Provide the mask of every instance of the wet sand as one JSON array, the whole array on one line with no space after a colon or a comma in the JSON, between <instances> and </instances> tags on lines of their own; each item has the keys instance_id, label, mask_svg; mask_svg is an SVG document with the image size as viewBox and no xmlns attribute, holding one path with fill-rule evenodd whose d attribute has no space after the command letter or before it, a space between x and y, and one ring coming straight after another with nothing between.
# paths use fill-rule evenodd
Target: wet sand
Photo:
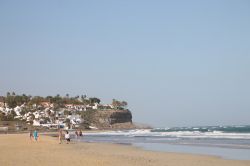
<instances>
[{"instance_id":1,"label":"wet sand","mask_svg":"<svg viewBox=\"0 0 250 166\"><path fill-rule=\"evenodd\" d=\"M250 166L250 161L227 160L217 157L185 154L173 153L157 152L147 151L130 146L98 143L89 143L75 142L59 144L57 138L41 135L39 142L30 141L29 134L12 134L4 135L0 135L0 166L29 166L33 165L38 166L72 166L70 165L79 166L150 166Z\"/></svg>"}]
</instances>

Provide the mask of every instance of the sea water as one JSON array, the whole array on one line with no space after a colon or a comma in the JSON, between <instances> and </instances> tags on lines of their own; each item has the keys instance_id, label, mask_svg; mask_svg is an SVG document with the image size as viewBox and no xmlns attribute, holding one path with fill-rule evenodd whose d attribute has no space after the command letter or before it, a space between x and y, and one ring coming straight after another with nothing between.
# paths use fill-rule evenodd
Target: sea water
<instances>
[{"instance_id":1,"label":"sea water","mask_svg":"<svg viewBox=\"0 0 250 166\"><path fill-rule=\"evenodd\" d=\"M84 133L84 137L80 141L93 142L99 142L112 143L132 145L143 148L147 150L170 152L186 153L208 155L218 156L227 159L250 160L250 126L248 125L246 126L213 126L191 127L160 128L150 129L123 130L115 131L96 132L90 133Z\"/></svg>"}]
</instances>

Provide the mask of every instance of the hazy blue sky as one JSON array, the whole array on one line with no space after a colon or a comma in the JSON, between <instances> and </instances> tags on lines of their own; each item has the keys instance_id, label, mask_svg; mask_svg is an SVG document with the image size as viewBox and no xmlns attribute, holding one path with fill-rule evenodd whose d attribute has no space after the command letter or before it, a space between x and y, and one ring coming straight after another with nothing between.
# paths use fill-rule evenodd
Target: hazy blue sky
<instances>
[{"instance_id":1,"label":"hazy blue sky","mask_svg":"<svg viewBox=\"0 0 250 166\"><path fill-rule=\"evenodd\" d=\"M0 54L1 60L0 95L5 95L7 91L14 91L19 94L23 93L43 96L69 93L71 96L84 94L101 98L104 103L110 103L113 98L127 101L132 112L134 121L146 123L156 126L218 125L223 124L249 124L250 110L250 0L225 0L193 1L142 0L72 1L45 1L18 1L0 0Z\"/></svg>"}]
</instances>

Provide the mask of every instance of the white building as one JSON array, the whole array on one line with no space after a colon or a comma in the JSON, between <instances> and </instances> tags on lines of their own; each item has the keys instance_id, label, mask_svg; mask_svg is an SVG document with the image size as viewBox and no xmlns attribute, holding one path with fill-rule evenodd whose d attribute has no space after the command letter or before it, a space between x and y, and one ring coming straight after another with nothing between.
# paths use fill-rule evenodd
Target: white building
<instances>
[{"instance_id":1,"label":"white building","mask_svg":"<svg viewBox=\"0 0 250 166\"><path fill-rule=\"evenodd\" d=\"M41 125L39 119L34 119L33 122L33 126L40 126Z\"/></svg>"}]
</instances>

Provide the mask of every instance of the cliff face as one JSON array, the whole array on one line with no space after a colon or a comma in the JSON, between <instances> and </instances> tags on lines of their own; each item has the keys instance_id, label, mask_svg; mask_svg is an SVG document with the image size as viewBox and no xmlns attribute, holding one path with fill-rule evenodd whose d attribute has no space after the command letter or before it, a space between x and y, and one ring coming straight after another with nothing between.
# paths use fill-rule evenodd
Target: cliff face
<instances>
[{"instance_id":1,"label":"cliff face","mask_svg":"<svg viewBox=\"0 0 250 166\"><path fill-rule=\"evenodd\" d=\"M99 111L95 111L92 121L94 123L92 124L99 128L133 128L132 119L132 115L130 111L126 110L101 110Z\"/></svg>"}]
</instances>

